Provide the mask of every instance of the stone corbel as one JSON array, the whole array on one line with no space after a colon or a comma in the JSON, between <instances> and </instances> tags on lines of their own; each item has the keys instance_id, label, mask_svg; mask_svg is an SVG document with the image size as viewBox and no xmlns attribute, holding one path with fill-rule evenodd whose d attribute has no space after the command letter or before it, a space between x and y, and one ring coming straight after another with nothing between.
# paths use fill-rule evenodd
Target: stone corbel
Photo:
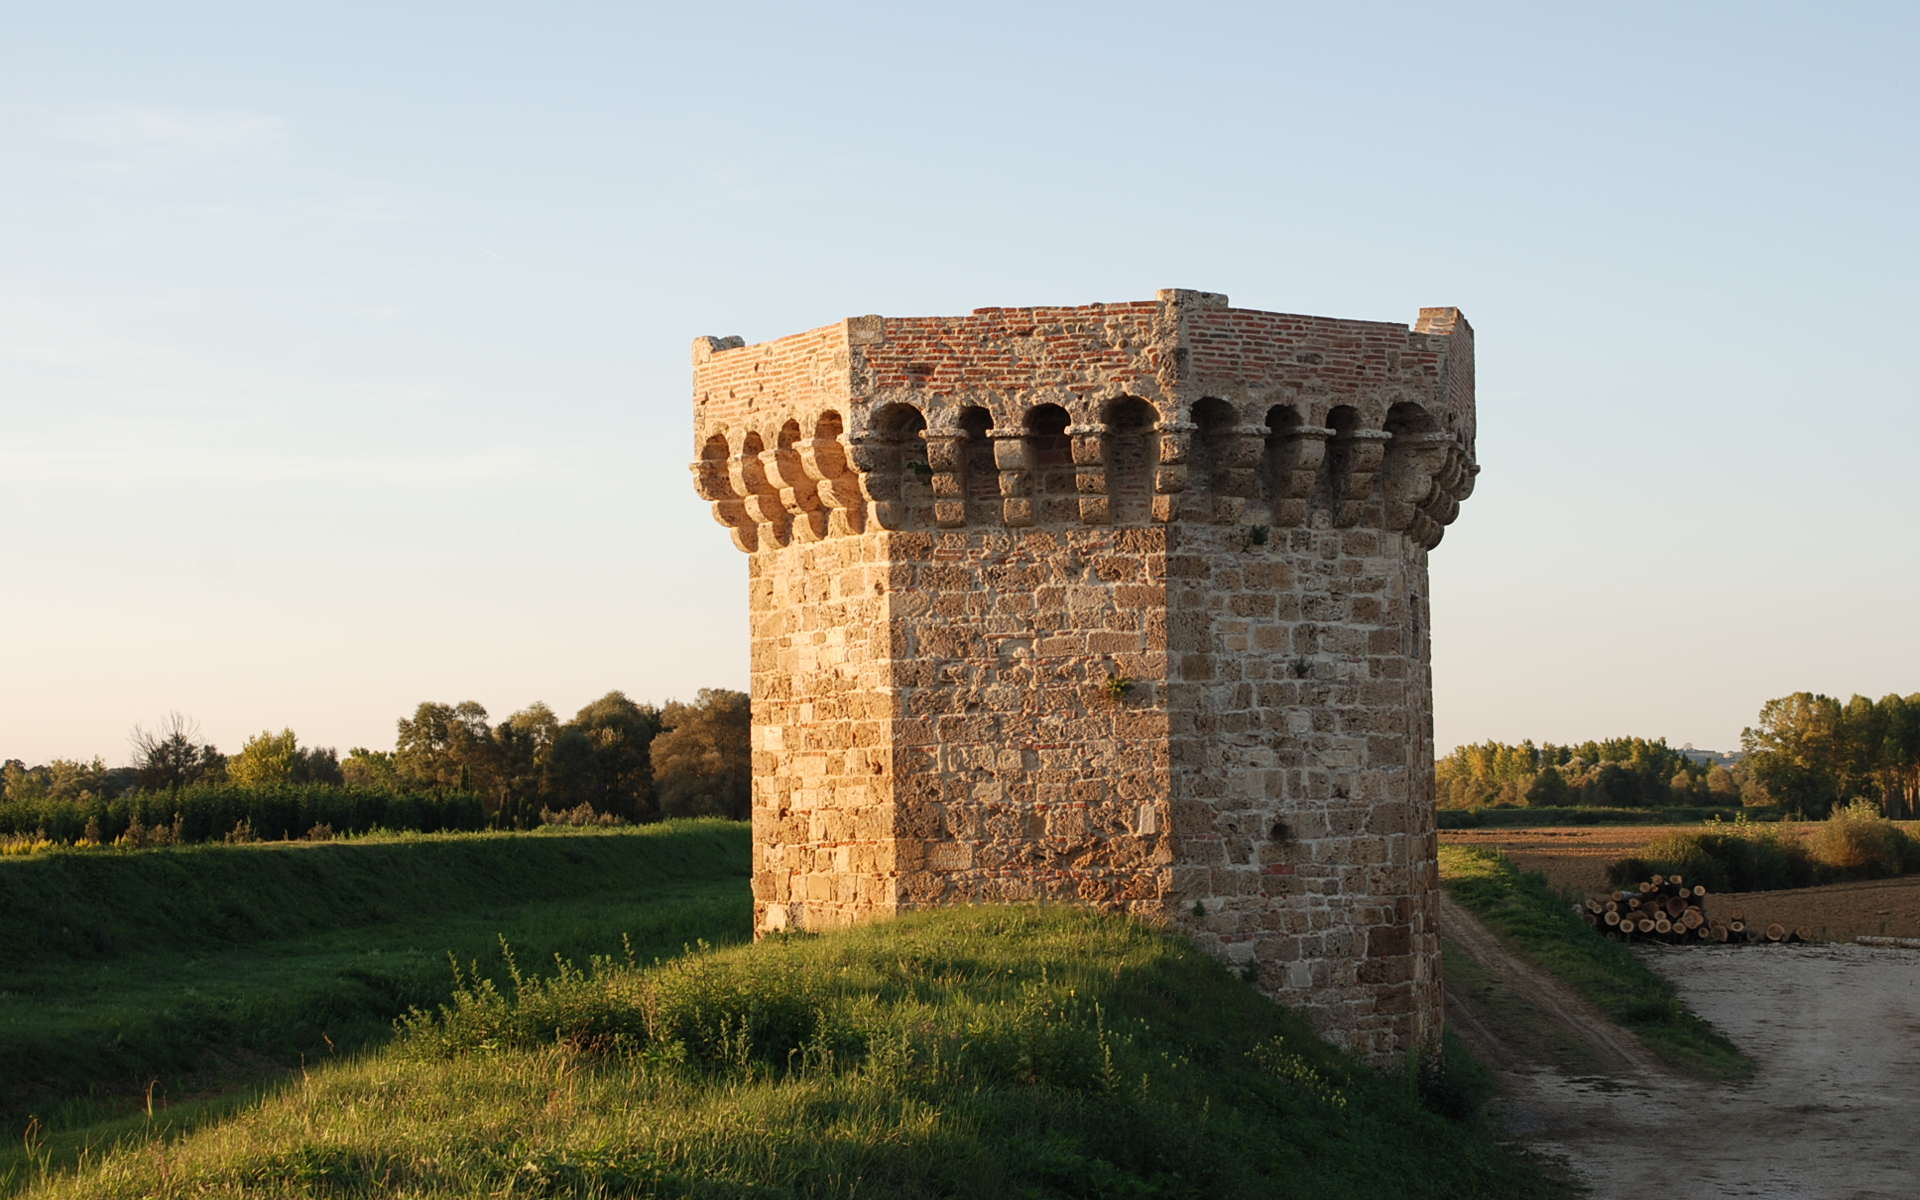
<instances>
[{"instance_id":1,"label":"stone corbel","mask_svg":"<svg viewBox=\"0 0 1920 1200\"><path fill-rule=\"evenodd\" d=\"M1152 500L1152 520L1165 524L1187 515L1192 501L1185 495L1189 482L1188 466L1195 424L1183 421L1160 421L1155 428L1159 438L1158 464L1154 473L1154 494Z\"/></svg>"},{"instance_id":2,"label":"stone corbel","mask_svg":"<svg viewBox=\"0 0 1920 1200\"><path fill-rule=\"evenodd\" d=\"M1111 523L1111 503L1108 491L1104 430L1102 426L1070 425L1065 431L1070 439L1071 458L1075 466L1075 485L1080 519L1084 524L1102 525Z\"/></svg>"},{"instance_id":3,"label":"stone corbel","mask_svg":"<svg viewBox=\"0 0 1920 1200\"><path fill-rule=\"evenodd\" d=\"M934 521L937 526L948 528L964 526L966 522L965 481L962 460L966 443L965 435L958 433L935 433L930 431L923 434L927 452L927 463L931 473L931 487L934 500Z\"/></svg>"},{"instance_id":4,"label":"stone corbel","mask_svg":"<svg viewBox=\"0 0 1920 1200\"><path fill-rule=\"evenodd\" d=\"M1387 444L1392 435L1382 430L1359 429L1335 436L1334 447L1339 470L1332 481L1335 500L1334 524L1349 526L1364 521L1375 499L1374 484L1383 462Z\"/></svg>"},{"instance_id":5,"label":"stone corbel","mask_svg":"<svg viewBox=\"0 0 1920 1200\"><path fill-rule=\"evenodd\" d=\"M1002 502L1003 522L1010 527L1029 526L1034 522L1031 473L1033 468L1032 455L1024 433L1020 431L992 429L987 434L991 442Z\"/></svg>"},{"instance_id":6,"label":"stone corbel","mask_svg":"<svg viewBox=\"0 0 1920 1200\"><path fill-rule=\"evenodd\" d=\"M1271 474L1269 484L1272 500L1271 522L1277 527L1292 527L1306 525L1309 504L1317 483L1333 430L1320 426L1298 426L1273 432L1278 442L1269 467Z\"/></svg>"},{"instance_id":7,"label":"stone corbel","mask_svg":"<svg viewBox=\"0 0 1920 1200\"><path fill-rule=\"evenodd\" d=\"M736 492L732 490L729 474L724 463L716 460L701 460L690 464L696 492L700 497L709 501L714 520L729 530L735 545L749 554L758 548L757 529Z\"/></svg>"}]
</instances>

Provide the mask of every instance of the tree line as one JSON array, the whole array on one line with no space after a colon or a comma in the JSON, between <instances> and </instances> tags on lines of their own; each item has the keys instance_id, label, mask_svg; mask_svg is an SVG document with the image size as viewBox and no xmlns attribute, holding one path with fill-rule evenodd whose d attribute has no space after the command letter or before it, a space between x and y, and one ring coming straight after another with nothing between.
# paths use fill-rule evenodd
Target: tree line
<instances>
[{"instance_id":1,"label":"tree line","mask_svg":"<svg viewBox=\"0 0 1920 1200\"><path fill-rule=\"evenodd\" d=\"M129 765L111 768L102 760L56 760L32 767L15 758L0 764L0 802L106 801L134 793L163 793L216 784L252 789L331 787L393 795L472 795L495 827L524 827L555 816L639 822L678 816L709 815L744 819L749 813L751 780L748 697L730 689L702 689L692 703L641 704L614 690L564 720L539 701L494 723L478 702L424 702L396 722L396 741L390 751L355 746L343 758L333 748L304 746L292 729L263 730L230 756L203 740L194 721L173 713L155 730L135 727Z\"/></svg>"},{"instance_id":2,"label":"tree line","mask_svg":"<svg viewBox=\"0 0 1920 1200\"><path fill-rule=\"evenodd\" d=\"M1659 739L1622 737L1564 745L1526 741L1516 745L1491 741L1461 746L1436 763L1436 803L1442 807L1517 805L1540 807L1593 806L1622 808L1740 804L1745 781L1740 766L1704 761Z\"/></svg>"},{"instance_id":3,"label":"tree line","mask_svg":"<svg viewBox=\"0 0 1920 1200\"><path fill-rule=\"evenodd\" d=\"M1475 807L1492 805L1641 807L1742 805L1773 806L1802 817L1818 818L1859 801L1891 819L1920 817L1920 695L1888 695L1877 701L1857 695L1845 702L1818 693L1800 692L1764 702L1754 725L1742 731L1740 758L1731 762L1712 761L1695 750L1671 748L1664 739L1616 738L1567 745L1487 742L1461 746L1436 762L1436 803L1442 807Z\"/></svg>"}]
</instances>

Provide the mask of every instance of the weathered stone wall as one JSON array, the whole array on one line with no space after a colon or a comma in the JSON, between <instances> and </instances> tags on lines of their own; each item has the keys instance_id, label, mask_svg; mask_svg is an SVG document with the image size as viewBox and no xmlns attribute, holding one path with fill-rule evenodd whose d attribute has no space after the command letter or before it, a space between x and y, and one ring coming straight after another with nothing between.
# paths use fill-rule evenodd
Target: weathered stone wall
<instances>
[{"instance_id":1,"label":"weathered stone wall","mask_svg":"<svg viewBox=\"0 0 1920 1200\"><path fill-rule=\"evenodd\" d=\"M1275 531L1264 545L1216 528L1182 528L1169 564L1175 671L1171 686L1174 825L1179 834L1175 917L1205 947L1256 972L1263 989L1365 1052L1379 1055L1438 1034L1440 1013L1434 914L1431 713L1427 675L1425 548L1371 529L1305 528Z\"/></svg>"},{"instance_id":2,"label":"weathered stone wall","mask_svg":"<svg viewBox=\"0 0 1920 1200\"><path fill-rule=\"evenodd\" d=\"M1416 328L1237 310L1211 293L1165 292L1158 301L1070 308L986 309L958 318L857 318L755 347L712 337L695 342L696 486L751 558L755 750L754 879L757 929L818 928L922 906L976 901L1081 900L1177 924L1335 1037L1378 1059L1432 1039L1439 1026L1425 558L1472 485L1472 332L1454 309L1424 309Z\"/></svg>"}]
</instances>

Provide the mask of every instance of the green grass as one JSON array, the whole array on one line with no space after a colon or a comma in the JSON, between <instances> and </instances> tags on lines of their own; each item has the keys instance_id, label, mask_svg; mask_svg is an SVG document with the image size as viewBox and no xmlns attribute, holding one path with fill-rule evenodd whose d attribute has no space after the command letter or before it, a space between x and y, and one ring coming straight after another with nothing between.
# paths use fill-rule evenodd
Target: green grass
<instances>
[{"instance_id":1,"label":"green grass","mask_svg":"<svg viewBox=\"0 0 1920 1200\"><path fill-rule=\"evenodd\" d=\"M133 1145L30 1193L35 1197L468 1197L472 1196L925 1197L1559 1197L1570 1187L1471 1122L1453 1121L1421 1106L1414 1074L1361 1069L1188 943L1126 919L1075 909L976 907L924 913L823 936L778 938L642 966L616 956L558 978L470 984L444 1009L415 1015L394 1045L315 1070L250 1109L173 1141Z\"/></svg>"},{"instance_id":2,"label":"green grass","mask_svg":"<svg viewBox=\"0 0 1920 1200\"><path fill-rule=\"evenodd\" d=\"M436 1003L451 994L450 953L485 977L506 978L503 938L526 965L623 951L623 935L641 960L679 953L690 941L743 941L750 932L745 825L704 820L638 828L510 834L414 835L336 843L190 847L136 852L70 851L0 862L0 1130L0 1185L24 1158L27 1119L58 1156L119 1131L135 1107L144 1130L148 1094L160 1104L162 1121L186 1126L220 1110L228 1092L389 1037L394 1019L412 1005Z\"/></svg>"},{"instance_id":3,"label":"green grass","mask_svg":"<svg viewBox=\"0 0 1920 1200\"><path fill-rule=\"evenodd\" d=\"M1453 898L1480 918L1510 949L1563 981L1594 1004L1615 1023L1635 1034L1650 1051L1673 1067L1706 1079L1739 1079L1751 1074L1754 1064L1724 1035L1684 1006L1672 985L1644 964L1625 945L1599 936L1570 910L1571 897L1555 893L1541 874L1519 872L1503 854L1474 847L1440 846L1441 881Z\"/></svg>"},{"instance_id":4,"label":"green grass","mask_svg":"<svg viewBox=\"0 0 1920 1200\"><path fill-rule=\"evenodd\" d=\"M1437 826L1441 829L1498 828L1610 825L1668 825L1691 824L1714 819L1729 821L1744 813L1748 820L1777 820L1779 809L1758 807L1743 809L1736 805L1719 807L1625 808L1587 807L1506 807L1490 806L1436 810Z\"/></svg>"}]
</instances>

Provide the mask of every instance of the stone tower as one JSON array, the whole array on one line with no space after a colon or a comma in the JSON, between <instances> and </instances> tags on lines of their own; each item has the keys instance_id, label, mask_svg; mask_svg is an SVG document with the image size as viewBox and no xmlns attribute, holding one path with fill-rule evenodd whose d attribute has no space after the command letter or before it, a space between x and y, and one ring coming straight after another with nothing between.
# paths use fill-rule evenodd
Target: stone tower
<instances>
[{"instance_id":1,"label":"stone tower","mask_svg":"<svg viewBox=\"0 0 1920 1200\"><path fill-rule=\"evenodd\" d=\"M824 928L928 905L1065 899L1170 922L1310 1017L1327 1036L1377 1060L1432 1040L1440 1027L1426 557L1472 487L1475 426L1473 332L1455 308L1422 309L1415 327L1235 309L1223 295L1171 289L1150 302L988 309L949 319L861 317L750 347L734 336L694 342L696 488L749 557L754 768L752 881L757 929Z\"/></svg>"}]
</instances>

